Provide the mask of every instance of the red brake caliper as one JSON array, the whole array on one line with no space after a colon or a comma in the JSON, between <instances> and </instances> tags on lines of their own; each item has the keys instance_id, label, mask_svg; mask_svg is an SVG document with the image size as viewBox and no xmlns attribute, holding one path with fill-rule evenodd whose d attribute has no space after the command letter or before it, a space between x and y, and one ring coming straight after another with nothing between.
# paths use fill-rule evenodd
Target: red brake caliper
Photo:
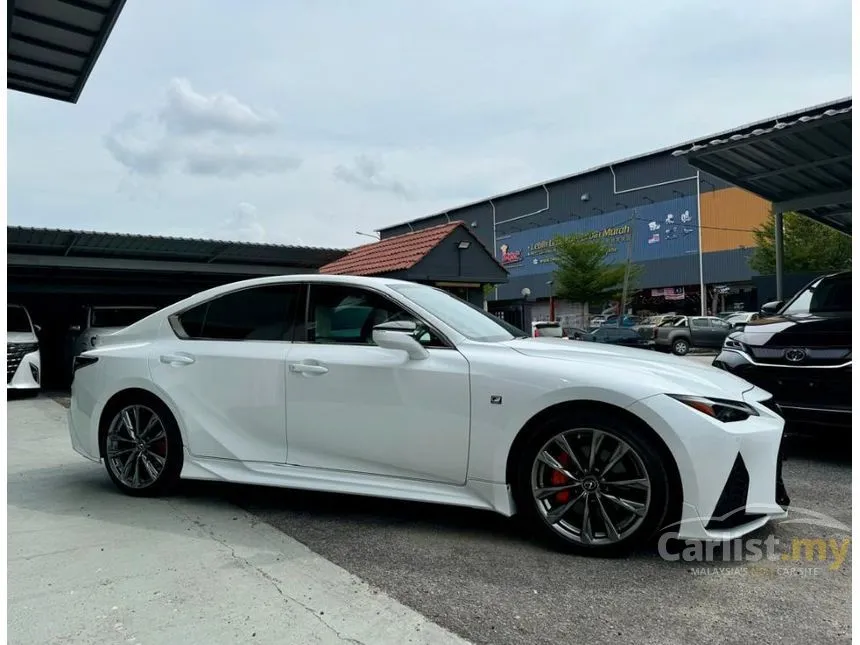
<instances>
[{"instance_id":1,"label":"red brake caliper","mask_svg":"<svg viewBox=\"0 0 860 645\"><path fill-rule=\"evenodd\" d=\"M570 482L570 479L562 473L556 470L552 470L550 477L550 481L553 486L562 486ZM570 497L570 490L564 490L556 493L554 497L557 502L562 503L568 502ZM557 459L560 464L566 468L569 463L569 458L566 453L562 453Z\"/></svg>"}]
</instances>

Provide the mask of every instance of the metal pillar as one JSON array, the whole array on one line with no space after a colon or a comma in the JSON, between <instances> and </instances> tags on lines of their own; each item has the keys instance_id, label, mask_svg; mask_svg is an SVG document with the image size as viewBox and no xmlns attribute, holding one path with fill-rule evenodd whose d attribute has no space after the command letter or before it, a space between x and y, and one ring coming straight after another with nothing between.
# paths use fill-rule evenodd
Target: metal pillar
<instances>
[{"instance_id":1,"label":"metal pillar","mask_svg":"<svg viewBox=\"0 0 860 645\"><path fill-rule=\"evenodd\" d=\"M783 278L784 256L784 230L783 211L775 212L775 231L774 236L775 256L776 300L783 301Z\"/></svg>"}]
</instances>

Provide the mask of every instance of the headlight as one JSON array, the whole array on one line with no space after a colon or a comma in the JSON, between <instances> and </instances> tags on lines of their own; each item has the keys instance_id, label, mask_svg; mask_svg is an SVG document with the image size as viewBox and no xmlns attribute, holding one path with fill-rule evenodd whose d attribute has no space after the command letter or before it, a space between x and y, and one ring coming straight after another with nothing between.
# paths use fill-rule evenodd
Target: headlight
<instances>
[{"instance_id":1,"label":"headlight","mask_svg":"<svg viewBox=\"0 0 860 645\"><path fill-rule=\"evenodd\" d=\"M759 416L757 411L751 406L744 402L714 398L683 395L670 395L669 396L682 403L706 415L725 423L745 420L752 416Z\"/></svg>"},{"instance_id":2,"label":"headlight","mask_svg":"<svg viewBox=\"0 0 860 645\"><path fill-rule=\"evenodd\" d=\"M723 348L725 349L729 349L745 353L749 353L745 344L739 339L743 336L738 333L731 333L724 339Z\"/></svg>"}]
</instances>

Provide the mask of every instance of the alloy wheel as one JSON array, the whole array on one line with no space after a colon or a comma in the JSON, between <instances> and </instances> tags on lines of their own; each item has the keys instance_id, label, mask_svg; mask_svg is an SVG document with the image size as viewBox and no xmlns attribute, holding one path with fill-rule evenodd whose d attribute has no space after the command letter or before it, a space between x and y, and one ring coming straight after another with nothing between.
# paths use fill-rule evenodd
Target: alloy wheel
<instances>
[{"instance_id":1,"label":"alloy wheel","mask_svg":"<svg viewBox=\"0 0 860 645\"><path fill-rule=\"evenodd\" d=\"M156 483L166 467L168 452L167 430L159 415L149 407L142 405L130 405L120 410L111 422L107 432L106 443L106 457L110 470L120 483L132 489L144 489Z\"/></svg>"},{"instance_id":2,"label":"alloy wheel","mask_svg":"<svg viewBox=\"0 0 860 645\"><path fill-rule=\"evenodd\" d=\"M600 546L617 544L633 534L644 522L651 504L651 483L642 458L630 444L611 433L593 428L576 428L559 433L546 442L537 454L532 468L531 481L532 495L539 512L551 529L567 540L586 546Z\"/></svg>"}]
</instances>

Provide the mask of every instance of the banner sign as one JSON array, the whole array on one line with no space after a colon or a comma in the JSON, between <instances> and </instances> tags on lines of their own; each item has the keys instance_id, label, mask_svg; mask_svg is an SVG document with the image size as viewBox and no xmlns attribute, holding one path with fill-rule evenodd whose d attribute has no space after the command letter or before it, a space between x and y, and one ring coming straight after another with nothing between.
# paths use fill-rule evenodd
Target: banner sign
<instances>
[{"instance_id":1,"label":"banner sign","mask_svg":"<svg viewBox=\"0 0 860 645\"><path fill-rule=\"evenodd\" d=\"M629 243L632 237L633 248L632 259L636 263L699 253L698 217L695 196L684 196L676 199L645 205L632 209L620 210L511 233L497 237L496 257L508 270L511 276L550 273L556 269L553 249L555 235L587 234L605 241L610 248L607 264L626 262Z\"/></svg>"}]
</instances>

